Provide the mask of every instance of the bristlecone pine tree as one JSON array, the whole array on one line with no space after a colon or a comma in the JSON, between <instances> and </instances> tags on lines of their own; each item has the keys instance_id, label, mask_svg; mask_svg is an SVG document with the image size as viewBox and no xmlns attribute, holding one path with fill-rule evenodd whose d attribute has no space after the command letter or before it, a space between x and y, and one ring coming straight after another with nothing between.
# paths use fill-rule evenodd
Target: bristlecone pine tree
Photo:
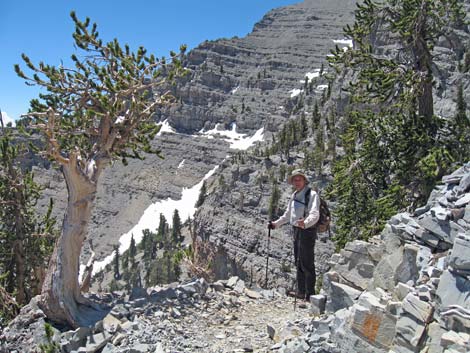
<instances>
[{"instance_id":1,"label":"bristlecone pine tree","mask_svg":"<svg viewBox=\"0 0 470 353\"><path fill-rule=\"evenodd\" d=\"M54 225L56 220L51 218L52 202L42 220L36 213L35 206L40 196L41 188L34 180L33 172L21 169L20 159L29 150L24 144L18 141L18 135L14 136L11 128L4 127L0 111L0 284L11 294L15 295L16 302L20 305L24 305L35 295L40 294L41 288L45 275L45 268L52 252L55 239Z\"/></svg>"},{"instance_id":2,"label":"bristlecone pine tree","mask_svg":"<svg viewBox=\"0 0 470 353\"><path fill-rule=\"evenodd\" d=\"M366 0L358 8L355 15L356 20L353 26L346 26L345 33L354 41L354 48L345 52L338 48L329 60L338 71L348 69L353 71L354 79L348 89L351 97L346 130L342 137L345 154L335 165L334 193L338 200L337 216L338 236L341 245L353 238L367 238L379 232L389 217L407 206L413 207L425 200L435 184L450 168L456 156L450 147L452 142L442 132L448 129L446 121L434 114L433 91L433 48L438 38L461 25L463 16L461 5L457 0L390 0L378 3ZM397 46L396 52L386 55L376 50L375 41L377 28L380 36L387 35Z\"/></svg>"},{"instance_id":3,"label":"bristlecone pine tree","mask_svg":"<svg viewBox=\"0 0 470 353\"><path fill-rule=\"evenodd\" d=\"M35 65L24 53L22 58L33 74L29 77L16 64L15 71L29 84L37 85L48 91L32 101L29 115L32 121L31 127L40 132L44 138L47 147L43 152L61 167L68 190L68 201L62 231L54 250L42 292L41 307L50 320L75 326L88 325L101 317L102 312L81 294L78 281L79 257L95 199L98 181L103 170L114 159L120 159L125 163L127 158L142 158L140 152L159 153L151 148L151 142L160 127L151 120L156 110L172 101L169 93L153 93L164 90L165 85L177 75L185 73L178 54L171 52L171 63L148 54L142 46L134 53L127 45L123 48L116 39L106 44L99 38L96 24L91 25L88 18L82 23L72 11L71 16L75 24L74 42L81 55L71 55L74 64L74 68L57 67L41 63ZM181 55L186 49L182 46Z\"/></svg>"}]
</instances>

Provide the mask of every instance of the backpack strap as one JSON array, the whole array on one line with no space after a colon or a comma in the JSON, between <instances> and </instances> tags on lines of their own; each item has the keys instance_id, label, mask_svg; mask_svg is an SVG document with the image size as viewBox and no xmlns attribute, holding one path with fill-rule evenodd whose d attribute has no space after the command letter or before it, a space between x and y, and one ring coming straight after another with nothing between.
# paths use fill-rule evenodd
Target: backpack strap
<instances>
[{"instance_id":1,"label":"backpack strap","mask_svg":"<svg viewBox=\"0 0 470 353\"><path fill-rule=\"evenodd\" d=\"M306 218L308 211L308 206L310 198L311 190L312 189L308 188L307 189L305 193L305 198L304 203L305 201L304 208L304 219Z\"/></svg>"}]
</instances>

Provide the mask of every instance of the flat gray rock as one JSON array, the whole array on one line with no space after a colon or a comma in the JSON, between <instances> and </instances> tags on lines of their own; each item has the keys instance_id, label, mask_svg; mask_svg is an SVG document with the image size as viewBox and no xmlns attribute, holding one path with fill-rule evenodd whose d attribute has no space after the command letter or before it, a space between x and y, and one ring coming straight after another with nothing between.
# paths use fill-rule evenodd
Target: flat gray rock
<instances>
[{"instance_id":1,"label":"flat gray rock","mask_svg":"<svg viewBox=\"0 0 470 353\"><path fill-rule=\"evenodd\" d=\"M418 321L426 324L431 320L434 309L432 305L426 302L419 299L419 297L411 293L409 293L403 301L402 305L403 311L414 317Z\"/></svg>"},{"instance_id":2,"label":"flat gray rock","mask_svg":"<svg viewBox=\"0 0 470 353\"><path fill-rule=\"evenodd\" d=\"M470 234L466 234L460 233L456 238L448 260L449 266L453 267L453 270L460 274L470 276Z\"/></svg>"},{"instance_id":3,"label":"flat gray rock","mask_svg":"<svg viewBox=\"0 0 470 353\"><path fill-rule=\"evenodd\" d=\"M466 309L470 309L470 302L469 298L470 288L470 281L464 277L458 275L450 272L450 271L446 269L440 278L439 285L436 294L438 302L442 311L449 307L453 305L458 305Z\"/></svg>"},{"instance_id":4,"label":"flat gray rock","mask_svg":"<svg viewBox=\"0 0 470 353\"><path fill-rule=\"evenodd\" d=\"M327 299L326 310L329 312L334 312L344 308L347 308L354 304L354 301L357 300L362 292L352 287L339 283L335 282L331 282L331 286L330 288L331 292L327 293Z\"/></svg>"}]
</instances>

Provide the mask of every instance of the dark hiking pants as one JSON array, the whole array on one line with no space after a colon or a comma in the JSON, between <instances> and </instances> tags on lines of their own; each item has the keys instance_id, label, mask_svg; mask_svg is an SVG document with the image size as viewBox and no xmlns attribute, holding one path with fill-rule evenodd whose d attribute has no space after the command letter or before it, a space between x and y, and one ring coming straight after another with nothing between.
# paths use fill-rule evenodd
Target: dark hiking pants
<instances>
[{"instance_id":1,"label":"dark hiking pants","mask_svg":"<svg viewBox=\"0 0 470 353\"><path fill-rule=\"evenodd\" d=\"M294 255L297 272L297 290L300 295L308 299L310 295L315 295L315 284L316 280L314 256L314 250L316 235L316 228L304 229L293 227L294 239Z\"/></svg>"}]
</instances>

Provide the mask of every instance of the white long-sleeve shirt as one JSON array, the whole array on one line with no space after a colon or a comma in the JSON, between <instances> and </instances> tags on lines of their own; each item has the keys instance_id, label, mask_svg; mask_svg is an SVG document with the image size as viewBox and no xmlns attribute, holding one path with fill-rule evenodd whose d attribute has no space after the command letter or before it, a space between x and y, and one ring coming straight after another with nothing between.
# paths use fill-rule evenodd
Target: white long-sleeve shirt
<instances>
[{"instance_id":1,"label":"white long-sleeve shirt","mask_svg":"<svg viewBox=\"0 0 470 353\"><path fill-rule=\"evenodd\" d=\"M276 228L284 224L288 223L294 226L298 226L298 220L304 218L305 200L305 193L309 188L306 186L301 190L292 194L288 203L287 208L283 215L279 219L274 222ZM305 229L309 228L313 226L318 222L320 214L319 212L320 206L320 199L318 195L314 190L310 189L310 197L309 202L307 206L308 211L304 220Z\"/></svg>"}]
</instances>

